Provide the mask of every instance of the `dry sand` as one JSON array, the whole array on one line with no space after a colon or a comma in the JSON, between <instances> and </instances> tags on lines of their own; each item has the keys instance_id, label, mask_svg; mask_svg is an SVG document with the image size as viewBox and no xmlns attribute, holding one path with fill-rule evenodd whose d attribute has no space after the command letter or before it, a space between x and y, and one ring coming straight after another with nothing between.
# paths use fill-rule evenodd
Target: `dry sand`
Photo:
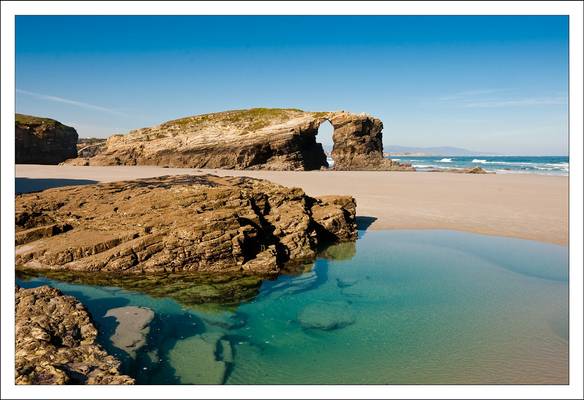
<instances>
[{"instance_id":1,"label":"dry sand","mask_svg":"<svg viewBox=\"0 0 584 400\"><path fill-rule=\"evenodd\" d=\"M449 173L346 171L311 171L307 172L211 170L138 166L98 167L27 165L16 165L17 191L28 191L69 184L78 184L132 179L165 175L186 174L206 174L248 176L267 179L287 186L302 187L309 195L344 194L355 196L357 203L357 213L363 223L371 223L368 229L447 229L535 240L566 245L568 241L568 177L507 174L476 175Z\"/></svg>"}]
</instances>

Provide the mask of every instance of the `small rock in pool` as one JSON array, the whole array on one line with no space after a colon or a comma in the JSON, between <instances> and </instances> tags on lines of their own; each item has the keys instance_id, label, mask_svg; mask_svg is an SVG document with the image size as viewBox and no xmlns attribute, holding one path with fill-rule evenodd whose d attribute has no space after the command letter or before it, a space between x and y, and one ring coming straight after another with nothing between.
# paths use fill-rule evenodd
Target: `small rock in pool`
<instances>
[{"instance_id":1,"label":"small rock in pool","mask_svg":"<svg viewBox=\"0 0 584 400\"><path fill-rule=\"evenodd\" d=\"M110 309L105 315L105 317L114 317L118 320L118 325L113 336L111 338L113 345L127 352L132 358L136 358L136 353L146 342L146 338L150 330L149 325L154 317L154 312L150 309L142 307L128 306Z\"/></svg>"},{"instance_id":2,"label":"small rock in pool","mask_svg":"<svg viewBox=\"0 0 584 400\"><path fill-rule=\"evenodd\" d=\"M355 317L350 305L346 302L328 302L320 301L304 308L298 315L298 321L303 328L308 329L315 329L327 331L343 328L354 323L355 321Z\"/></svg>"}]
</instances>

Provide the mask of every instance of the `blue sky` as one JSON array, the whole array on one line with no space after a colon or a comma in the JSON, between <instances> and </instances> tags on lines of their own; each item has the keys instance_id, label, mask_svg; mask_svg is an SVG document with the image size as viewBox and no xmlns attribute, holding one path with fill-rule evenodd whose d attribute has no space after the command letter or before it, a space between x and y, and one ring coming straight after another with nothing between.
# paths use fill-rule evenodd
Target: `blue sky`
<instances>
[{"instance_id":1,"label":"blue sky","mask_svg":"<svg viewBox=\"0 0 584 400\"><path fill-rule=\"evenodd\" d=\"M115 17L99 16L19 16L16 20L16 112L50 117L75 127L82 137L92 136L103 137L185 116L216 111L254 107L291 107L317 111L340 110L371 113L384 121L384 143L408 146L454 146L502 154L567 155L568 33L568 18L560 16L479 17L373 16L284 16L280 17L172 16Z\"/></svg>"}]
</instances>

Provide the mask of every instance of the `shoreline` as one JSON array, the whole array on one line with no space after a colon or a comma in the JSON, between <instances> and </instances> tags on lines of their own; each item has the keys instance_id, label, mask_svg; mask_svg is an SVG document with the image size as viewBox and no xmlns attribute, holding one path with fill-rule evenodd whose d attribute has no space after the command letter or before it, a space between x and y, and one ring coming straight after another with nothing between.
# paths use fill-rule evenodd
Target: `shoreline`
<instances>
[{"instance_id":1,"label":"shoreline","mask_svg":"<svg viewBox=\"0 0 584 400\"><path fill-rule=\"evenodd\" d=\"M67 185L117 181L168 175L190 174L195 175L212 174L222 176L246 176L264 179L289 187L300 187L310 196L333 195L351 195L357 200L357 215L369 224L368 229L376 230L389 229L443 229L532 240L563 245L568 245L568 177L530 174L478 174L369 171L300 171L232 170L177 168L168 168L153 166L120 166L108 167L36 165L21 165L15 167L17 190L30 191Z\"/></svg>"}]
</instances>

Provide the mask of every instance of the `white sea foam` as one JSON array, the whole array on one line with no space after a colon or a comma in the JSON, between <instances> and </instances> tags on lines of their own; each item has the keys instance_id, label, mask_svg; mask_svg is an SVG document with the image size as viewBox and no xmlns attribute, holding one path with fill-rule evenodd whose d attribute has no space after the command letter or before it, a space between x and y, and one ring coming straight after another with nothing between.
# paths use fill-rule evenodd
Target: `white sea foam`
<instances>
[{"instance_id":1,"label":"white sea foam","mask_svg":"<svg viewBox=\"0 0 584 400\"><path fill-rule=\"evenodd\" d=\"M530 162L507 161L490 161L479 159L474 159L473 158L472 163L488 164L501 165L508 165L525 166L538 165L538 163Z\"/></svg>"},{"instance_id":2,"label":"white sea foam","mask_svg":"<svg viewBox=\"0 0 584 400\"><path fill-rule=\"evenodd\" d=\"M436 166L431 165L421 164L413 164L412 166L415 168L433 168Z\"/></svg>"},{"instance_id":3,"label":"white sea foam","mask_svg":"<svg viewBox=\"0 0 584 400\"><path fill-rule=\"evenodd\" d=\"M443 159L436 161L439 162L444 163L448 163L452 162L452 158L441 158Z\"/></svg>"}]
</instances>

